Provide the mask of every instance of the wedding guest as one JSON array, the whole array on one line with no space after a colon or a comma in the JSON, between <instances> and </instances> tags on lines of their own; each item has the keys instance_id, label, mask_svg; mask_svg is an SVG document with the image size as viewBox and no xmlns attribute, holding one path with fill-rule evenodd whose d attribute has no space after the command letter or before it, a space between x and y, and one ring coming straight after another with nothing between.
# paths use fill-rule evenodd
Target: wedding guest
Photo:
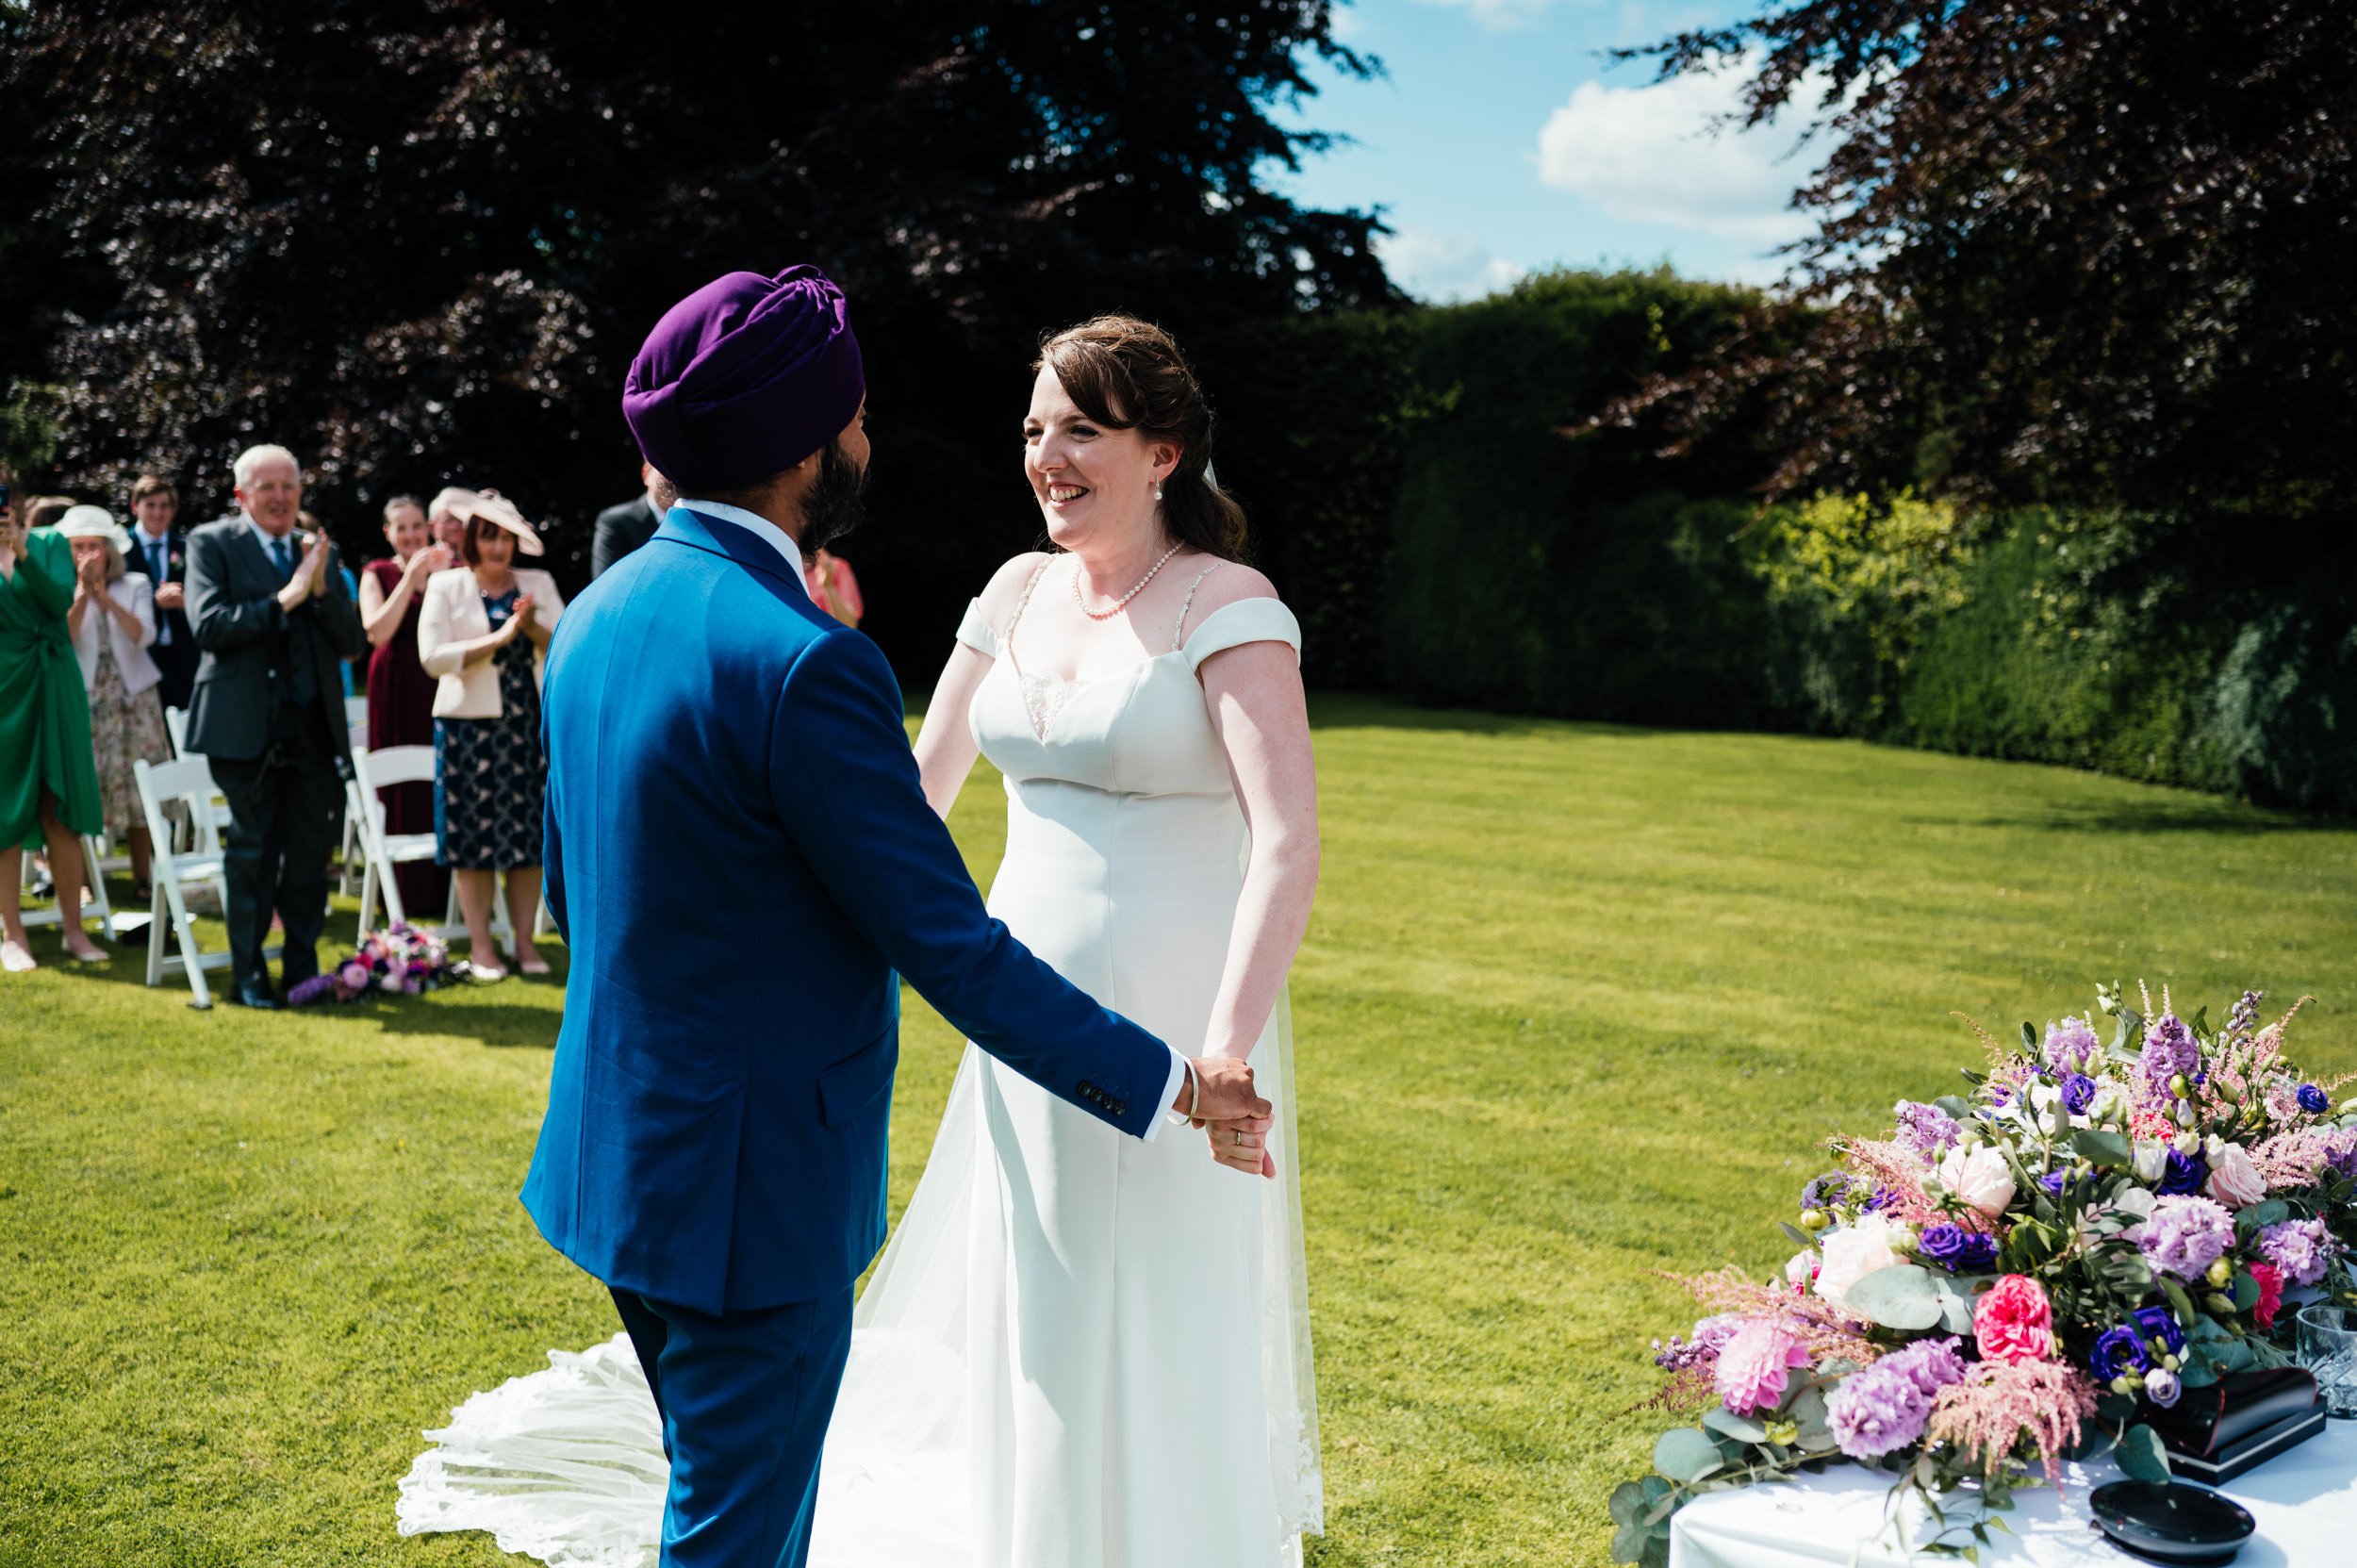
<instances>
[{"instance_id":1,"label":"wedding guest","mask_svg":"<svg viewBox=\"0 0 2357 1568\"><path fill-rule=\"evenodd\" d=\"M595 519L590 569L593 580L651 537L676 495L675 491L668 498L657 493L660 475L651 463L640 464L641 494L604 509Z\"/></svg>"},{"instance_id":2,"label":"wedding guest","mask_svg":"<svg viewBox=\"0 0 2357 1568\"><path fill-rule=\"evenodd\" d=\"M263 954L274 912L284 929L281 982L290 987L317 974L317 947L326 911L328 865L341 839L349 734L338 693L338 665L368 646L356 608L344 588L333 544L322 532L297 536L303 474L291 452L266 444L240 453L234 467L238 513L195 530L190 536L187 596L190 625L203 654L187 727L188 750L206 756L233 817L225 840L226 920L234 967L230 997L241 1006L280 1008Z\"/></svg>"},{"instance_id":3,"label":"wedding guest","mask_svg":"<svg viewBox=\"0 0 2357 1568\"><path fill-rule=\"evenodd\" d=\"M136 481L131 491L131 508L137 524L131 535L132 564L146 576L153 587L157 625L157 638L147 651L160 675L155 693L161 706L187 710L191 699L195 670L200 655L185 613L186 540L174 526L178 506L175 487L158 476L147 473Z\"/></svg>"},{"instance_id":4,"label":"wedding guest","mask_svg":"<svg viewBox=\"0 0 2357 1568\"><path fill-rule=\"evenodd\" d=\"M435 540L424 505L416 497L401 495L386 503L383 533L394 554L367 564L360 586L359 609L371 652L366 678L369 749L433 744L435 680L422 668L418 638L425 586L435 574L457 565L457 553ZM403 904L413 921L437 921L448 902L449 869L437 864L417 860L393 868ZM434 792L430 782L392 785L381 791L387 834L410 834L434 831Z\"/></svg>"},{"instance_id":5,"label":"wedding guest","mask_svg":"<svg viewBox=\"0 0 2357 1568\"><path fill-rule=\"evenodd\" d=\"M75 503L72 497L53 496L29 497L25 503L24 526L30 533L41 533L52 529Z\"/></svg>"},{"instance_id":6,"label":"wedding guest","mask_svg":"<svg viewBox=\"0 0 2357 1568\"><path fill-rule=\"evenodd\" d=\"M468 525L461 546L465 567L437 573L426 585L418 635L423 668L439 679L434 704L437 752L436 816L439 864L452 867L470 942L470 966L481 979L504 979L488 921L499 873L506 874L506 899L519 966L526 976L550 972L531 940L540 894L547 765L541 743L540 687L548 641L564 605L554 581L546 571L514 565L519 555L537 557L545 553L539 536L511 503L486 491L457 505Z\"/></svg>"},{"instance_id":7,"label":"wedding guest","mask_svg":"<svg viewBox=\"0 0 2357 1568\"><path fill-rule=\"evenodd\" d=\"M814 603L843 624L856 629L864 616L864 600L850 564L822 547L815 552L804 571L807 588Z\"/></svg>"},{"instance_id":8,"label":"wedding guest","mask_svg":"<svg viewBox=\"0 0 2357 1568\"><path fill-rule=\"evenodd\" d=\"M51 532L31 532L15 517L11 476L0 470L0 972L21 973L36 968L22 920L23 849L45 841L60 910L67 916L62 930L64 950L83 963L105 963L109 955L89 939L80 922L84 863L78 836L101 832L104 817L90 735L89 714L68 626L74 602L75 575L70 543Z\"/></svg>"},{"instance_id":9,"label":"wedding guest","mask_svg":"<svg viewBox=\"0 0 2357 1568\"><path fill-rule=\"evenodd\" d=\"M460 558L467 527L464 512L478 497L479 491L462 487L447 487L436 494L426 505L427 520L434 542L445 548L453 566Z\"/></svg>"},{"instance_id":10,"label":"wedding guest","mask_svg":"<svg viewBox=\"0 0 2357 1568\"><path fill-rule=\"evenodd\" d=\"M152 695L161 676L148 651L157 635L153 586L145 575L125 569L131 539L104 508L77 504L63 517L55 532L70 542L77 581L68 621L88 701L91 736L107 829L127 846L137 900L149 900L153 847L134 772L136 761L160 764L173 758L160 706Z\"/></svg>"}]
</instances>

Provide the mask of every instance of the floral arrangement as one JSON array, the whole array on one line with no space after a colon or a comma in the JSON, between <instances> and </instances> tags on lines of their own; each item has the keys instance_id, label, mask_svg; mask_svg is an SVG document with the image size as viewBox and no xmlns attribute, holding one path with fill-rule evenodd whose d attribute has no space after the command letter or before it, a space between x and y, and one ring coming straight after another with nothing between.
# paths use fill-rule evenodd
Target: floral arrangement
<instances>
[{"instance_id":1,"label":"floral arrangement","mask_svg":"<svg viewBox=\"0 0 2357 1568\"><path fill-rule=\"evenodd\" d=\"M288 1001L297 1007L324 1001L350 1002L371 991L399 995L418 995L462 979L462 968L451 961L445 944L436 936L404 922L364 936L354 953L321 974L296 984L288 991Z\"/></svg>"},{"instance_id":2,"label":"floral arrangement","mask_svg":"<svg viewBox=\"0 0 2357 1568\"><path fill-rule=\"evenodd\" d=\"M1655 1350L1670 1381L1645 1408L1704 1412L1657 1441L1654 1475L1617 1488L1610 1500L1616 1561L1666 1564L1670 1516L1690 1497L1843 1461L1895 1473L1893 1506L1912 1492L1934 1527L1918 1548L1973 1556L2017 1484L2060 1483L2062 1461L2109 1450L2131 1477L2166 1479L2167 1454L2143 1414L2235 1370L2287 1364L2294 1306L2323 1297L2357 1302L2357 1098L2333 1103L2343 1080L2309 1082L2283 1053L2284 1032L2299 1007L2261 1028L2261 992L2246 992L2221 1028L2178 1015L2165 990L2158 1013L2140 986L2134 1008L2107 987L2089 1015L2022 1031L2018 1048L1988 1038L1988 1070L1966 1072L1970 1094L1899 1104L1887 1136L1830 1143L1841 1167L1808 1181L1788 1232L1804 1248L1769 1282L1729 1269L1686 1280L1709 1315ZM2098 1014L2115 1021L2108 1046L2098 1033Z\"/></svg>"}]
</instances>

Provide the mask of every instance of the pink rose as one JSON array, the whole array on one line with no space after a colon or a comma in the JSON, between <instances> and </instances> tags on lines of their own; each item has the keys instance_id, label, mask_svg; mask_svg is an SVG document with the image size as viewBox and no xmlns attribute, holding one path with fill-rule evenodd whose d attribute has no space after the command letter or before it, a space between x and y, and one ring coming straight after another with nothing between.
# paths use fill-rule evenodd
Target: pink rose
<instances>
[{"instance_id":1,"label":"pink rose","mask_svg":"<svg viewBox=\"0 0 2357 1568\"><path fill-rule=\"evenodd\" d=\"M1809 1354L1793 1334L1773 1320L1753 1320L1737 1330L1721 1347L1716 1363L1715 1387L1729 1411L1740 1416L1779 1407L1785 1395L1789 1369L1810 1365Z\"/></svg>"},{"instance_id":2,"label":"pink rose","mask_svg":"<svg viewBox=\"0 0 2357 1568\"><path fill-rule=\"evenodd\" d=\"M2266 1263L2253 1263L2248 1265L2248 1271L2259 1287L2259 1297L2253 1309L2254 1322L2263 1330L2272 1327L2282 1303L2283 1277L2281 1270Z\"/></svg>"},{"instance_id":3,"label":"pink rose","mask_svg":"<svg viewBox=\"0 0 2357 1568\"><path fill-rule=\"evenodd\" d=\"M1979 1301L1974 1312L1975 1342L1982 1361L2005 1363L2051 1359L2054 1347L2050 1301L2040 1284L2024 1275L2005 1275Z\"/></svg>"},{"instance_id":4,"label":"pink rose","mask_svg":"<svg viewBox=\"0 0 2357 1568\"><path fill-rule=\"evenodd\" d=\"M2226 1143L2211 1157L2209 1177L2205 1189L2208 1196L2231 1209L2239 1209L2261 1201L2266 1197L2266 1181L2241 1145Z\"/></svg>"}]
</instances>

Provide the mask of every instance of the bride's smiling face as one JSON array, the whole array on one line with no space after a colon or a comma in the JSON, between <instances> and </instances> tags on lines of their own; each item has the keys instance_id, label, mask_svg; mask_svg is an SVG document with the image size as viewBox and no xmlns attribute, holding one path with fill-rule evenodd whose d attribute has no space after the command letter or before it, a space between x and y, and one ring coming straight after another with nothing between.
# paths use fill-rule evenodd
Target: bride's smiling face
<instances>
[{"instance_id":1,"label":"bride's smiling face","mask_svg":"<svg viewBox=\"0 0 2357 1568\"><path fill-rule=\"evenodd\" d=\"M1114 429L1090 418L1073 403L1053 371L1045 368L1038 373L1024 427L1025 470L1051 540L1065 550L1130 542L1140 531L1155 527L1155 488L1178 460L1175 448L1150 441L1137 430Z\"/></svg>"}]
</instances>

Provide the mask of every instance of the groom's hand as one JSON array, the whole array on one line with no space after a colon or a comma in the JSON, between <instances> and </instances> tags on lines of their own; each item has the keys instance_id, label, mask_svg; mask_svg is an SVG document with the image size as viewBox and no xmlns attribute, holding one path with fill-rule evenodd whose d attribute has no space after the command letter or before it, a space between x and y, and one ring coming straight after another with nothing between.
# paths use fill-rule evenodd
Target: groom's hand
<instances>
[{"instance_id":1,"label":"groom's hand","mask_svg":"<svg viewBox=\"0 0 2357 1568\"><path fill-rule=\"evenodd\" d=\"M1196 1123L1269 1118L1274 1112L1270 1102L1255 1094L1253 1069L1247 1061L1227 1057L1195 1058L1190 1064L1194 1084L1182 1084L1171 1110L1191 1115Z\"/></svg>"}]
</instances>

